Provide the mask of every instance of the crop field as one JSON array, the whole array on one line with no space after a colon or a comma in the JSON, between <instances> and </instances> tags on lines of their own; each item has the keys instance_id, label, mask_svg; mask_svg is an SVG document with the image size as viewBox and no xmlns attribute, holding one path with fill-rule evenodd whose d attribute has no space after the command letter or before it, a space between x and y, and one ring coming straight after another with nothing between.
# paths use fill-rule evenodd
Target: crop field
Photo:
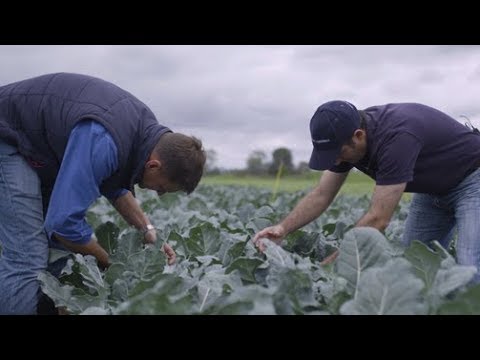
<instances>
[{"instance_id":1,"label":"crop field","mask_svg":"<svg viewBox=\"0 0 480 360\"><path fill-rule=\"evenodd\" d=\"M406 250L400 242L409 203L403 199L384 235L371 228L351 228L369 206L369 197L342 193L325 213L315 221L288 236L281 247L269 242L265 253L259 253L250 241L257 231L282 219L305 194L305 190L272 192L269 188L211 184L203 184L191 195L168 194L159 198L152 192L137 192L137 198L157 229L158 241L155 246L143 248L139 234L125 223L105 199L101 199L89 211L88 220L100 242L111 255L112 264L105 272L99 269L94 258L51 250L51 262L63 256L69 259L59 279L44 271L40 276L43 291L53 299L57 306L65 307L70 314L316 314L480 314L480 286L465 287L474 274L475 268L456 265L452 255L454 248L445 251L435 242L428 247L416 241ZM160 247L167 240L177 252L177 264L168 266ZM339 247L340 254L335 263L323 266L319 263Z\"/></svg>"},{"instance_id":2,"label":"crop field","mask_svg":"<svg viewBox=\"0 0 480 360\"><path fill-rule=\"evenodd\" d=\"M242 176L230 174L223 174L221 175L211 175L203 177L201 183L207 185L216 185L251 186L266 189L275 190L276 185L276 181L275 177L269 176L254 176L248 175ZM298 191L312 188L318 183L320 176L320 172L311 172L301 175L282 176L278 182L278 191ZM374 181L363 173L359 172L351 172L341 190L341 193L356 195L361 194L367 194L372 193L374 186Z\"/></svg>"}]
</instances>

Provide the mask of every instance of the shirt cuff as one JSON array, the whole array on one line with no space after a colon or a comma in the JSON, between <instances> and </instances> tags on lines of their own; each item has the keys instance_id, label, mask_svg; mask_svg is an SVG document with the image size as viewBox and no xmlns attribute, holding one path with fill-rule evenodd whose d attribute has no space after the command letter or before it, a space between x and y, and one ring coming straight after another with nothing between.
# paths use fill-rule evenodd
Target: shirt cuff
<instances>
[{"instance_id":1,"label":"shirt cuff","mask_svg":"<svg viewBox=\"0 0 480 360\"><path fill-rule=\"evenodd\" d=\"M54 230L47 231L47 234L48 238L52 241L57 241L53 236L53 234L57 234L66 240L74 243L76 244L83 245L87 244L92 238L93 232L90 227L89 229L85 231L81 234L77 234L72 236L72 234L65 234L58 231Z\"/></svg>"}]
</instances>

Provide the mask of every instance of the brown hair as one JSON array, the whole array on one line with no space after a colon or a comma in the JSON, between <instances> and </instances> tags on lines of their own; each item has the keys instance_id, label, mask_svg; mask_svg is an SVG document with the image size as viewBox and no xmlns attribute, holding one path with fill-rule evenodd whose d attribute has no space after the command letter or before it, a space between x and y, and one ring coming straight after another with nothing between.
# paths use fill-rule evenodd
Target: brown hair
<instances>
[{"instance_id":1,"label":"brown hair","mask_svg":"<svg viewBox=\"0 0 480 360\"><path fill-rule=\"evenodd\" d=\"M161 159L165 168L167 178L171 181L179 185L188 195L196 188L203 174L203 171L206 160L206 155L201 142L198 138L188 136L178 133L165 133L157 143L154 149L155 154Z\"/></svg>"}]
</instances>

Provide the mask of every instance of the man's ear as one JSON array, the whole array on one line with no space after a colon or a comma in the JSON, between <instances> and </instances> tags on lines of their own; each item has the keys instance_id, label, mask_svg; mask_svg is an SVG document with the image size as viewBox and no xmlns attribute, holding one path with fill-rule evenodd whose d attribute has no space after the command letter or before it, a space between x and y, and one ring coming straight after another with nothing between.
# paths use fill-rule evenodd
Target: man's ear
<instances>
[{"instance_id":1,"label":"man's ear","mask_svg":"<svg viewBox=\"0 0 480 360\"><path fill-rule=\"evenodd\" d=\"M162 162L156 159L151 159L146 162L145 167L147 169L160 169L162 166Z\"/></svg>"},{"instance_id":2,"label":"man's ear","mask_svg":"<svg viewBox=\"0 0 480 360\"><path fill-rule=\"evenodd\" d=\"M366 133L364 129L358 129L354 131L353 137L359 140L362 140L364 137L365 139Z\"/></svg>"}]
</instances>

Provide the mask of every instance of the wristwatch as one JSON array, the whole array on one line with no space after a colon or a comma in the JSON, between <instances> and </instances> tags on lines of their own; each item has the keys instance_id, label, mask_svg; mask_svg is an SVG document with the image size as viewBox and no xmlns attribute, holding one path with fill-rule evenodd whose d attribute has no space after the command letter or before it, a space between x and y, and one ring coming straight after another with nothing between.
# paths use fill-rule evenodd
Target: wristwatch
<instances>
[{"instance_id":1,"label":"wristwatch","mask_svg":"<svg viewBox=\"0 0 480 360\"><path fill-rule=\"evenodd\" d=\"M149 224L147 225L141 229L142 234L144 237L146 233L151 230L153 230L156 228L153 225Z\"/></svg>"}]
</instances>

